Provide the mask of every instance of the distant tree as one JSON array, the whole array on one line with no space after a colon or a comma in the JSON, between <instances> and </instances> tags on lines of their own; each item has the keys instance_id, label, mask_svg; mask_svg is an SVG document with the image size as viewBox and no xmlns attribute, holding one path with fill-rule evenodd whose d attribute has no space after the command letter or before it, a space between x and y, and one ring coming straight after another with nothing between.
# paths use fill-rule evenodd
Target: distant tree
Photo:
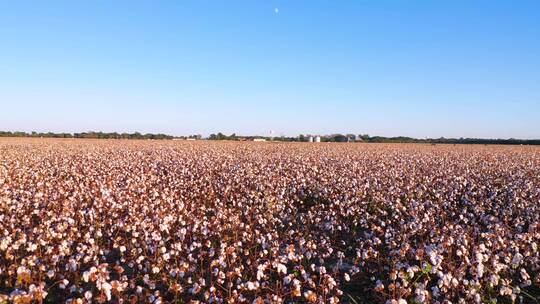
<instances>
[{"instance_id":1,"label":"distant tree","mask_svg":"<svg viewBox=\"0 0 540 304\"><path fill-rule=\"evenodd\" d=\"M331 137L331 141L336 142L347 142L347 136L340 134L336 134L332 136Z\"/></svg>"},{"instance_id":2,"label":"distant tree","mask_svg":"<svg viewBox=\"0 0 540 304\"><path fill-rule=\"evenodd\" d=\"M359 134L359 137L364 141L369 141L370 137L368 134Z\"/></svg>"}]
</instances>

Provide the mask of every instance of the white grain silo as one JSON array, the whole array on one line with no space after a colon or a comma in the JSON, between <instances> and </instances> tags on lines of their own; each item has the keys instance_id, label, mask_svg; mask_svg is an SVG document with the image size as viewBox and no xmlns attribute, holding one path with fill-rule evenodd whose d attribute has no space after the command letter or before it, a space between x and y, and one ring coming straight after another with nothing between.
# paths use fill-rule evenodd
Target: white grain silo
<instances>
[{"instance_id":1,"label":"white grain silo","mask_svg":"<svg viewBox=\"0 0 540 304\"><path fill-rule=\"evenodd\" d=\"M320 136L316 136L314 139L315 142L320 143L321 141L321 137Z\"/></svg>"},{"instance_id":2,"label":"white grain silo","mask_svg":"<svg viewBox=\"0 0 540 304\"><path fill-rule=\"evenodd\" d=\"M313 142L314 141L313 136L309 136L308 138L308 142Z\"/></svg>"}]
</instances>

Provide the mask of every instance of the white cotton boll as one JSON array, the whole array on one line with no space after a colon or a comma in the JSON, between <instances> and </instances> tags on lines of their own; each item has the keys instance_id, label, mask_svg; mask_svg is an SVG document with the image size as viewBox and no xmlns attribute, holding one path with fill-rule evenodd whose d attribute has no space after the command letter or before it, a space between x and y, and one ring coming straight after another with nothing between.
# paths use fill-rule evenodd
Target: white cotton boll
<instances>
[{"instance_id":1,"label":"white cotton boll","mask_svg":"<svg viewBox=\"0 0 540 304\"><path fill-rule=\"evenodd\" d=\"M17 269L17 274L19 275L24 273L29 272L27 268L24 266L19 266Z\"/></svg>"},{"instance_id":2,"label":"white cotton boll","mask_svg":"<svg viewBox=\"0 0 540 304\"><path fill-rule=\"evenodd\" d=\"M27 248L28 253L29 252L33 252L37 250L37 244L35 244L31 243Z\"/></svg>"},{"instance_id":3,"label":"white cotton boll","mask_svg":"<svg viewBox=\"0 0 540 304\"><path fill-rule=\"evenodd\" d=\"M92 299L92 292L90 291L86 291L84 294L85 299L89 301Z\"/></svg>"},{"instance_id":4,"label":"white cotton boll","mask_svg":"<svg viewBox=\"0 0 540 304\"><path fill-rule=\"evenodd\" d=\"M69 283L69 281L65 279L61 281L59 285L59 288L64 289L66 288Z\"/></svg>"},{"instance_id":5,"label":"white cotton boll","mask_svg":"<svg viewBox=\"0 0 540 304\"><path fill-rule=\"evenodd\" d=\"M83 271L83 280L86 282L88 282L91 274L89 271L85 271L84 273Z\"/></svg>"},{"instance_id":6,"label":"white cotton boll","mask_svg":"<svg viewBox=\"0 0 540 304\"><path fill-rule=\"evenodd\" d=\"M53 270L49 270L47 273L47 277L50 279L52 279L55 275L55 271Z\"/></svg>"},{"instance_id":7,"label":"white cotton boll","mask_svg":"<svg viewBox=\"0 0 540 304\"><path fill-rule=\"evenodd\" d=\"M107 282L105 282L101 284L101 289L105 294L107 298L108 301L112 300L111 299L111 292L112 286Z\"/></svg>"},{"instance_id":8,"label":"white cotton boll","mask_svg":"<svg viewBox=\"0 0 540 304\"><path fill-rule=\"evenodd\" d=\"M484 266L483 264L479 264L477 267L477 278L482 278L484 273Z\"/></svg>"},{"instance_id":9,"label":"white cotton boll","mask_svg":"<svg viewBox=\"0 0 540 304\"><path fill-rule=\"evenodd\" d=\"M282 264L278 264L277 267L277 271L279 275L279 273L286 274L287 274L287 270L286 266Z\"/></svg>"},{"instance_id":10,"label":"white cotton boll","mask_svg":"<svg viewBox=\"0 0 540 304\"><path fill-rule=\"evenodd\" d=\"M523 259L523 255L519 254L521 253L516 253L513 258L512 261L512 266L516 267L521 263Z\"/></svg>"},{"instance_id":11,"label":"white cotton boll","mask_svg":"<svg viewBox=\"0 0 540 304\"><path fill-rule=\"evenodd\" d=\"M258 269L260 270L257 270L257 274L256 277L257 275L257 280L259 281L264 278L264 274L262 270Z\"/></svg>"}]
</instances>

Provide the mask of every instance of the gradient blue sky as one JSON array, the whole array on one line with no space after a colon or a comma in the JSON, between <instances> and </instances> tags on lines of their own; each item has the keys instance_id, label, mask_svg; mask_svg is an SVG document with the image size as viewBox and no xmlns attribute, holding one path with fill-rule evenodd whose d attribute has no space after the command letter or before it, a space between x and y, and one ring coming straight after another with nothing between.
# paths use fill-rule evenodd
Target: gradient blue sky
<instances>
[{"instance_id":1,"label":"gradient blue sky","mask_svg":"<svg viewBox=\"0 0 540 304\"><path fill-rule=\"evenodd\" d=\"M268 134L269 129L281 134L352 132L376 135L402 135L418 137L455 137L540 138L540 1L191 1L4 1L0 2L0 130L75 132L86 130L160 132L176 135L219 132L245 134Z\"/></svg>"}]
</instances>

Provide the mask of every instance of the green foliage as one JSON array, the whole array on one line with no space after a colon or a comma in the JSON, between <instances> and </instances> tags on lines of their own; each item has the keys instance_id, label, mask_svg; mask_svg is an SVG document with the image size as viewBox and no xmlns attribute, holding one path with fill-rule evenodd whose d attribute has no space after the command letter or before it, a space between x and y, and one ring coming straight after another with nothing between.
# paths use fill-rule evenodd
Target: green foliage
<instances>
[{"instance_id":1,"label":"green foliage","mask_svg":"<svg viewBox=\"0 0 540 304\"><path fill-rule=\"evenodd\" d=\"M426 262L426 264L424 268L422 269L422 273L426 275L429 275L431 273L432 269L433 266L428 262Z\"/></svg>"}]
</instances>

